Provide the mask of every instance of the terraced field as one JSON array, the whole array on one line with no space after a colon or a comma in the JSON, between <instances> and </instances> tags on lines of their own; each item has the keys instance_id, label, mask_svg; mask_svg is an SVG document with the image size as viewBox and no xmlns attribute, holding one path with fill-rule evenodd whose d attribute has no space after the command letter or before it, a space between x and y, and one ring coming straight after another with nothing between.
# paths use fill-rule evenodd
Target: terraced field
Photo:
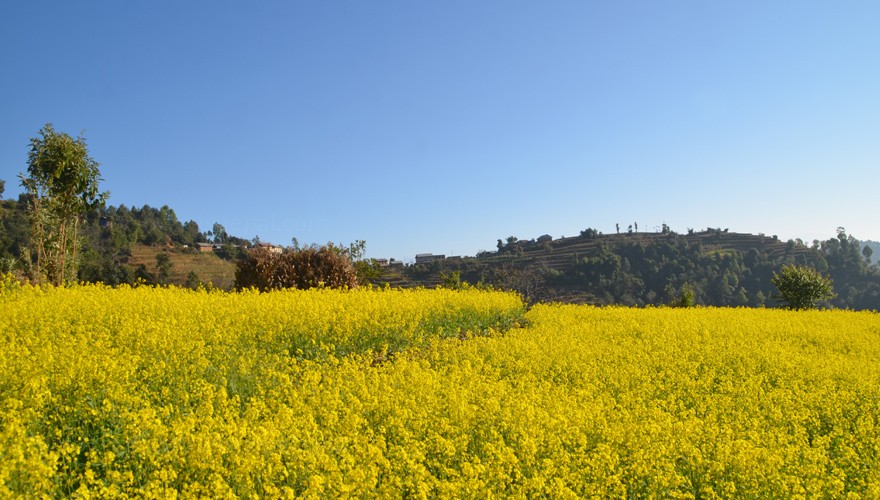
<instances>
[{"instance_id":1,"label":"terraced field","mask_svg":"<svg viewBox=\"0 0 880 500\"><path fill-rule=\"evenodd\" d=\"M169 282L178 285L185 285L189 272L195 272L203 283L211 282L215 287L226 290L231 288L234 284L235 272L235 264L219 258L212 253L199 253L192 249L172 248L167 248L160 246L133 245L128 264L134 268L143 264L149 273L156 275L157 271L156 255L163 253L168 254L172 265Z\"/></svg>"}]
</instances>

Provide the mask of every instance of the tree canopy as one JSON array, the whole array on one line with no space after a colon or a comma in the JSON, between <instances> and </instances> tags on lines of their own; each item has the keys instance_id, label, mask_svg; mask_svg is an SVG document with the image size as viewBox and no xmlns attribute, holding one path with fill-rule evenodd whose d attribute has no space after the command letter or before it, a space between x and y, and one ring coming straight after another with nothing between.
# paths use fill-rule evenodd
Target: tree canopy
<instances>
[{"instance_id":1,"label":"tree canopy","mask_svg":"<svg viewBox=\"0 0 880 500\"><path fill-rule=\"evenodd\" d=\"M50 122L39 131L39 136L31 139L31 146L28 156L27 176L20 174L21 183L29 199L32 243L37 247L32 249L33 259L31 278L38 281L45 279L57 284L76 278L79 226L84 214L103 205L108 194L99 190L100 175L99 164L89 155L85 139L81 136L75 139L65 133L56 132Z\"/></svg>"},{"instance_id":2,"label":"tree canopy","mask_svg":"<svg viewBox=\"0 0 880 500\"><path fill-rule=\"evenodd\" d=\"M775 273L771 281L779 290L778 299L789 308L798 310L815 308L819 302L833 298L832 281L815 270L807 266L785 265L779 272Z\"/></svg>"}]
</instances>

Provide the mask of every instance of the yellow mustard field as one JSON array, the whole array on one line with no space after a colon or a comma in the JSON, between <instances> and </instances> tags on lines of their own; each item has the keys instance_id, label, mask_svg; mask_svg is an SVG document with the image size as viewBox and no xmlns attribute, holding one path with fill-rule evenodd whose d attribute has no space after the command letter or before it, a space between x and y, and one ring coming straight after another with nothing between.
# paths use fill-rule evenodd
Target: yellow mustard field
<instances>
[{"instance_id":1,"label":"yellow mustard field","mask_svg":"<svg viewBox=\"0 0 880 500\"><path fill-rule=\"evenodd\" d=\"M458 497L857 498L880 498L880 314L842 311L794 312L764 309L637 309L539 305L526 312L517 295L475 290L329 290L222 293L171 288L80 286L57 288L19 286L7 281L0 290L0 495L36 497Z\"/></svg>"}]
</instances>

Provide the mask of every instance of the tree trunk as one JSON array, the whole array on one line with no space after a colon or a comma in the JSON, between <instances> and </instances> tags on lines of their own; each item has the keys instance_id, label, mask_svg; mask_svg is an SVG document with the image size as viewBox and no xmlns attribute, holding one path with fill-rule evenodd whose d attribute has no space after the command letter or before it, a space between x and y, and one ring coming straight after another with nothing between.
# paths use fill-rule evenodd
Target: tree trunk
<instances>
[{"instance_id":1,"label":"tree trunk","mask_svg":"<svg viewBox=\"0 0 880 500\"><path fill-rule=\"evenodd\" d=\"M32 219L32 229L36 247L36 261L31 278L38 283L42 281L42 264L45 253L45 241L44 228L42 218L41 205L37 196L32 192L32 204L33 208Z\"/></svg>"},{"instance_id":2,"label":"tree trunk","mask_svg":"<svg viewBox=\"0 0 880 500\"><path fill-rule=\"evenodd\" d=\"M78 228L79 216L74 217L72 251L71 264L73 268L73 281L77 281L77 260L78 238Z\"/></svg>"}]
</instances>

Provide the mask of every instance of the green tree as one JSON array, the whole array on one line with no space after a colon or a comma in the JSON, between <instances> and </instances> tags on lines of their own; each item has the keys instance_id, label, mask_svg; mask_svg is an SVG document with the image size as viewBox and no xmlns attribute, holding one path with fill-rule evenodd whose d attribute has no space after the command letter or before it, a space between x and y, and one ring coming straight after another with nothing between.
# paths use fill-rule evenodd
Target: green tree
<instances>
[{"instance_id":1,"label":"green tree","mask_svg":"<svg viewBox=\"0 0 880 500\"><path fill-rule=\"evenodd\" d=\"M33 253L32 279L39 281L45 278L56 285L75 278L77 269L78 233L84 214L103 205L109 193L99 191L100 174L97 162L89 156L85 139L81 136L75 139L64 133L57 133L51 124L46 124L39 132L39 137L31 138L31 147L28 157L28 177L20 173L21 184L25 189L29 201L32 241L35 246Z\"/></svg>"},{"instance_id":2,"label":"green tree","mask_svg":"<svg viewBox=\"0 0 880 500\"><path fill-rule=\"evenodd\" d=\"M185 287L192 289L197 289L201 284L201 280L197 272L191 270L186 277Z\"/></svg>"},{"instance_id":3,"label":"green tree","mask_svg":"<svg viewBox=\"0 0 880 500\"><path fill-rule=\"evenodd\" d=\"M224 226L219 223L215 222L212 229L213 237L213 242L222 244L226 242L229 236L224 227Z\"/></svg>"},{"instance_id":4,"label":"green tree","mask_svg":"<svg viewBox=\"0 0 880 500\"><path fill-rule=\"evenodd\" d=\"M461 280L461 275L460 271L453 271L449 273L441 272L440 276L442 280L442 284L440 287L448 289L457 290L461 290L468 287L468 283Z\"/></svg>"},{"instance_id":5,"label":"green tree","mask_svg":"<svg viewBox=\"0 0 880 500\"><path fill-rule=\"evenodd\" d=\"M365 258L366 248L366 244L365 240L355 240L355 242L349 244L347 249L341 244L334 247L343 252L351 261L354 267L359 285L366 285L373 282L381 273L381 269L377 264L375 259ZM294 249L298 243L294 237L293 241L295 244Z\"/></svg>"},{"instance_id":6,"label":"green tree","mask_svg":"<svg viewBox=\"0 0 880 500\"><path fill-rule=\"evenodd\" d=\"M2 199L2 196L5 190L5 181L1 179L0 180L0 199Z\"/></svg>"},{"instance_id":7,"label":"green tree","mask_svg":"<svg viewBox=\"0 0 880 500\"><path fill-rule=\"evenodd\" d=\"M169 255L164 252L156 254L157 272L157 279L160 284L167 284L169 280L171 270L173 266Z\"/></svg>"},{"instance_id":8,"label":"green tree","mask_svg":"<svg viewBox=\"0 0 880 500\"><path fill-rule=\"evenodd\" d=\"M787 265L782 267L779 273L774 273L771 281L779 291L779 295L775 297L788 308L798 310L815 308L817 303L835 297L832 288L832 281L814 269L806 266Z\"/></svg>"},{"instance_id":9,"label":"green tree","mask_svg":"<svg viewBox=\"0 0 880 500\"><path fill-rule=\"evenodd\" d=\"M760 290L752 297L751 304L754 307L764 307L766 300L765 294Z\"/></svg>"},{"instance_id":10,"label":"green tree","mask_svg":"<svg viewBox=\"0 0 880 500\"><path fill-rule=\"evenodd\" d=\"M185 244L192 245L200 241L201 235L198 224L194 221L191 220L183 224L183 235Z\"/></svg>"},{"instance_id":11,"label":"green tree","mask_svg":"<svg viewBox=\"0 0 880 500\"><path fill-rule=\"evenodd\" d=\"M669 304L672 307L677 307L686 308L695 306L695 293L693 287L689 284L685 283L681 288L680 293L676 296L674 292L674 288L670 289L667 285L667 293L672 293L672 299Z\"/></svg>"}]
</instances>

